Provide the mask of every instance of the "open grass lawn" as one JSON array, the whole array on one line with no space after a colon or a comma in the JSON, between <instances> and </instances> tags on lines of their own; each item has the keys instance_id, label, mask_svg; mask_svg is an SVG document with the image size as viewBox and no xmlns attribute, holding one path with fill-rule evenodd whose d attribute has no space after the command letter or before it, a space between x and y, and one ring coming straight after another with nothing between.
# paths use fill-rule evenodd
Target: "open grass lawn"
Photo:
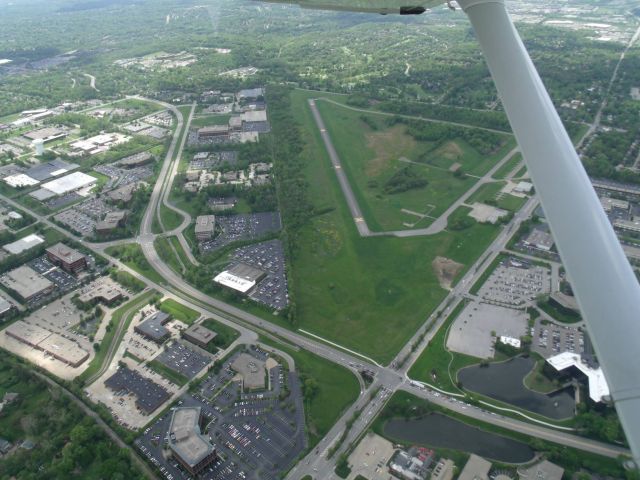
<instances>
[{"instance_id":1,"label":"open grass lawn","mask_svg":"<svg viewBox=\"0 0 640 480\"><path fill-rule=\"evenodd\" d=\"M502 182L498 182L494 183L489 183L482 186L467 200L467 204L471 204L475 202L488 203L502 209L514 212L520 209L527 202L527 197L519 197L509 194L500 194L500 192L506 183Z\"/></svg>"},{"instance_id":2,"label":"open grass lawn","mask_svg":"<svg viewBox=\"0 0 640 480\"><path fill-rule=\"evenodd\" d=\"M358 398L360 391L359 383L354 375L347 369L304 350L297 351L266 339L260 340L292 356L295 362L297 372L301 375L315 379L319 386L317 394L311 399L305 402L305 414L309 437L309 445L312 449L331 428L346 409Z\"/></svg>"},{"instance_id":3,"label":"open grass lawn","mask_svg":"<svg viewBox=\"0 0 640 480\"><path fill-rule=\"evenodd\" d=\"M105 251L107 254L117 258L130 268L154 282L161 284L166 283L165 279L150 265L143 253L141 247L137 244L130 243L130 244L121 245L112 247L108 247Z\"/></svg>"},{"instance_id":4,"label":"open grass lawn","mask_svg":"<svg viewBox=\"0 0 640 480\"><path fill-rule=\"evenodd\" d=\"M191 125L193 127L202 127L214 125L227 125L231 116L226 114L224 115L216 115L194 116Z\"/></svg>"},{"instance_id":5,"label":"open grass lawn","mask_svg":"<svg viewBox=\"0 0 640 480\"><path fill-rule=\"evenodd\" d=\"M160 310L172 316L173 318L183 322L189 325L193 324L200 316L200 313L172 299L165 299L160 305Z\"/></svg>"},{"instance_id":6,"label":"open grass lawn","mask_svg":"<svg viewBox=\"0 0 640 480\"><path fill-rule=\"evenodd\" d=\"M182 224L183 220L183 216L171 209L167 207L163 204L161 204L160 213L165 231L169 231L173 230L177 228Z\"/></svg>"},{"instance_id":7,"label":"open grass lawn","mask_svg":"<svg viewBox=\"0 0 640 480\"><path fill-rule=\"evenodd\" d=\"M205 320L201 323L204 327L214 331L217 335L213 341L214 345L222 350L227 349L241 334L235 329L213 319L210 318Z\"/></svg>"},{"instance_id":8,"label":"open grass lawn","mask_svg":"<svg viewBox=\"0 0 640 480\"><path fill-rule=\"evenodd\" d=\"M419 142L407 133L407 127L401 124L390 127L384 122L390 118L373 113L366 114L349 110L328 102L318 101L317 104L356 196L370 227L377 230L403 229L408 227L403 223L414 224L417 218L403 216L402 209L438 216L478 180L468 176L456 177L448 170L456 163L460 164L463 171L472 175L483 175L514 146L514 141L510 138L494 155L482 156L463 140L455 138L441 142ZM385 186L394 175L408 167L429 183L425 186L398 193L386 193ZM422 221L419 226L426 226L429 221Z\"/></svg>"},{"instance_id":9,"label":"open grass lawn","mask_svg":"<svg viewBox=\"0 0 640 480\"><path fill-rule=\"evenodd\" d=\"M310 182L310 197L316 208L334 208L330 212L314 218L301 232L291 269L298 315L297 319L299 327L383 362L389 362L448 293L441 288L432 267L435 256L443 256L466 265L456 278L460 278L493 240L500 230L492 226L478 224L459 232L444 232L435 236L407 238L384 237L362 238L358 235L306 103L306 96L295 90L293 96L295 113L303 127L303 134L307 144L306 155L308 159L306 174Z\"/></svg>"},{"instance_id":10,"label":"open grass lawn","mask_svg":"<svg viewBox=\"0 0 640 480\"><path fill-rule=\"evenodd\" d=\"M163 261L167 263L171 269L180 274L184 273L183 272L183 268L175 254L170 243L169 239L165 237L157 237L154 241L154 246L160 257Z\"/></svg>"},{"instance_id":11,"label":"open grass lawn","mask_svg":"<svg viewBox=\"0 0 640 480\"><path fill-rule=\"evenodd\" d=\"M534 368L524 379L525 386L530 389L544 394L552 392L558 389L559 385L548 379L543 373L543 369L546 362L544 358L536 354L531 354L536 358L537 362Z\"/></svg>"},{"instance_id":12,"label":"open grass lawn","mask_svg":"<svg viewBox=\"0 0 640 480\"><path fill-rule=\"evenodd\" d=\"M192 265L183 248L176 236L174 236L167 238L171 244L175 249L180 259L184 265L188 268Z\"/></svg>"},{"instance_id":13,"label":"open grass lawn","mask_svg":"<svg viewBox=\"0 0 640 480\"><path fill-rule=\"evenodd\" d=\"M163 377L167 379L173 383L179 386L184 386L189 380L188 378L180 373L175 371L163 364L157 360L153 360L149 362L148 361L147 366Z\"/></svg>"},{"instance_id":14,"label":"open grass lawn","mask_svg":"<svg viewBox=\"0 0 640 480\"><path fill-rule=\"evenodd\" d=\"M516 168L519 163L523 161L522 153L516 153L515 155L493 174L493 178L500 179L504 179Z\"/></svg>"},{"instance_id":15,"label":"open grass lawn","mask_svg":"<svg viewBox=\"0 0 640 480\"><path fill-rule=\"evenodd\" d=\"M426 382L439 388L450 392L459 393L459 390L455 384L455 376L457 371L463 367L479 363L481 359L451 352L446 349L446 341L450 326L455 320L465 306L465 302L460 302L452 312L429 344L411 367L408 373L410 378L421 381Z\"/></svg>"}]
</instances>

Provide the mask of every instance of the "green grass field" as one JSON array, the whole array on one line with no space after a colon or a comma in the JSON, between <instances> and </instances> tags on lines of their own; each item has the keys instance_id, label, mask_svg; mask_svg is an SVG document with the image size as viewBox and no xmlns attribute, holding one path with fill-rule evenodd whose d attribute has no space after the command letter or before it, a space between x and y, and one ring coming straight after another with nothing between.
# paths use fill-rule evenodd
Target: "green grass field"
<instances>
[{"instance_id":1,"label":"green grass field","mask_svg":"<svg viewBox=\"0 0 640 480\"><path fill-rule=\"evenodd\" d=\"M192 127L201 127L213 125L227 125L232 115L213 115L195 116L195 114L191 124Z\"/></svg>"},{"instance_id":2,"label":"green grass field","mask_svg":"<svg viewBox=\"0 0 640 480\"><path fill-rule=\"evenodd\" d=\"M488 183L480 187L467 201L468 205L475 202L484 203L488 203L502 209L514 212L520 209L527 202L527 197L519 197L509 194L500 194L500 192L506 183L502 182L497 182L493 183Z\"/></svg>"},{"instance_id":3,"label":"green grass field","mask_svg":"<svg viewBox=\"0 0 640 480\"><path fill-rule=\"evenodd\" d=\"M426 382L439 388L451 392L460 392L455 383L456 376L456 372L463 367L479 363L480 359L473 357L450 352L446 348L446 340L450 326L466 305L465 302L461 302L451 313L432 340L409 370L408 374L410 378L421 381Z\"/></svg>"},{"instance_id":4,"label":"green grass field","mask_svg":"<svg viewBox=\"0 0 640 480\"><path fill-rule=\"evenodd\" d=\"M179 274L183 274L183 268L178 258L174 252L170 243L169 239L165 237L157 237L154 241L154 246L160 257L170 268Z\"/></svg>"},{"instance_id":5,"label":"green grass field","mask_svg":"<svg viewBox=\"0 0 640 480\"><path fill-rule=\"evenodd\" d=\"M293 357L298 373L311 377L318 382L318 393L309 401L305 401L305 413L309 438L309 447L313 448L331 428L346 409L357 399L360 392L359 384L355 376L347 369L304 350L297 351L261 337L261 341L287 353Z\"/></svg>"},{"instance_id":6,"label":"green grass field","mask_svg":"<svg viewBox=\"0 0 640 480\"><path fill-rule=\"evenodd\" d=\"M105 251L107 254L117 258L134 271L156 283L162 284L166 283L165 279L150 265L138 244L126 244L107 248Z\"/></svg>"},{"instance_id":7,"label":"green grass field","mask_svg":"<svg viewBox=\"0 0 640 480\"><path fill-rule=\"evenodd\" d=\"M493 178L498 179L504 179L516 168L519 163L523 161L522 153L516 153L513 157L494 173Z\"/></svg>"},{"instance_id":8,"label":"green grass field","mask_svg":"<svg viewBox=\"0 0 640 480\"><path fill-rule=\"evenodd\" d=\"M444 232L435 236L407 238L384 237L362 238L358 235L306 102L307 92L294 91L292 95L294 111L303 128L303 134L307 145L304 154L308 161L305 174L310 181L309 194L315 207L332 209L329 213L316 217L302 229L291 271L294 281L299 327L383 362L389 362L448 293L441 287L431 264L436 256L443 256L465 265L465 269L458 274L459 279L495 238L499 230L492 226L478 224L459 232Z\"/></svg>"},{"instance_id":9,"label":"green grass field","mask_svg":"<svg viewBox=\"0 0 640 480\"><path fill-rule=\"evenodd\" d=\"M173 236L168 238L168 239L175 249L182 263L188 268L192 265L183 248L176 236Z\"/></svg>"},{"instance_id":10,"label":"green grass field","mask_svg":"<svg viewBox=\"0 0 640 480\"><path fill-rule=\"evenodd\" d=\"M229 347L240 335L238 331L231 327L209 318L204 320L202 323L203 326L217 333L217 335L213 342L219 348L223 350Z\"/></svg>"},{"instance_id":11,"label":"green grass field","mask_svg":"<svg viewBox=\"0 0 640 480\"><path fill-rule=\"evenodd\" d=\"M200 313L172 299L165 299L160 305L160 310L170 315L174 318L188 325L192 324L200 317Z\"/></svg>"},{"instance_id":12,"label":"green grass field","mask_svg":"<svg viewBox=\"0 0 640 480\"><path fill-rule=\"evenodd\" d=\"M156 360L153 360L149 362L148 361L147 366L163 377L175 384L179 386L184 386L189 380L188 378L180 373L175 371L163 364Z\"/></svg>"},{"instance_id":13,"label":"green grass field","mask_svg":"<svg viewBox=\"0 0 640 480\"><path fill-rule=\"evenodd\" d=\"M510 138L495 154L486 157L479 154L462 139L456 138L438 144L433 142L419 142L407 133L407 127L403 125L387 126L385 122L388 118L374 113L366 114L349 110L328 102L318 101L317 104L361 208L370 227L377 230L406 229L415 224L419 217L405 213L403 209L432 216L438 216L475 183L478 179L464 175L457 177L448 169L455 163L460 164L463 171L472 175L483 175L514 146ZM392 194L385 192L385 185L394 175L408 166L429 183L426 186ZM426 226L430 220L426 219L414 227Z\"/></svg>"}]
</instances>

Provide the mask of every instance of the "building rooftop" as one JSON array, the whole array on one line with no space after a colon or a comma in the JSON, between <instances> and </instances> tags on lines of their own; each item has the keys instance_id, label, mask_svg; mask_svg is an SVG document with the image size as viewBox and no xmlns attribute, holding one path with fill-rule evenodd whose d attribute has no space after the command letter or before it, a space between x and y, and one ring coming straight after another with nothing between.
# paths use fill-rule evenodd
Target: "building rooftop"
<instances>
[{"instance_id":1,"label":"building rooftop","mask_svg":"<svg viewBox=\"0 0 640 480\"><path fill-rule=\"evenodd\" d=\"M63 177L53 180L42 185L42 188L50 191L57 195L62 195L96 183L97 179L94 177L81 172L75 172Z\"/></svg>"},{"instance_id":2,"label":"building rooftop","mask_svg":"<svg viewBox=\"0 0 640 480\"><path fill-rule=\"evenodd\" d=\"M54 284L46 278L27 266L23 265L3 275L0 279L0 283L6 287L18 293L23 299L28 299L54 286Z\"/></svg>"},{"instance_id":3,"label":"building rooftop","mask_svg":"<svg viewBox=\"0 0 640 480\"><path fill-rule=\"evenodd\" d=\"M55 245L46 249L46 252L70 264L82 259L85 255L60 242Z\"/></svg>"},{"instance_id":4,"label":"building rooftop","mask_svg":"<svg viewBox=\"0 0 640 480\"><path fill-rule=\"evenodd\" d=\"M187 407L183 408L176 408L173 412L169 430L169 446L182 460L190 466L194 467L214 451L214 447L209 442L205 436L201 434L199 423L201 410L200 407Z\"/></svg>"},{"instance_id":5,"label":"building rooftop","mask_svg":"<svg viewBox=\"0 0 640 480\"><path fill-rule=\"evenodd\" d=\"M214 281L225 286L241 292L245 293L255 286L258 281L265 275L265 272L256 268L243 263L239 263L228 270L222 272L215 277Z\"/></svg>"},{"instance_id":6,"label":"building rooftop","mask_svg":"<svg viewBox=\"0 0 640 480\"><path fill-rule=\"evenodd\" d=\"M189 336L195 339L204 344L207 344L217 336L217 333L201 325L192 325L184 332L185 336Z\"/></svg>"},{"instance_id":7,"label":"building rooftop","mask_svg":"<svg viewBox=\"0 0 640 480\"><path fill-rule=\"evenodd\" d=\"M474 454L471 454L467 462L458 479L459 480L488 480L488 475L491 468L491 463L484 459Z\"/></svg>"},{"instance_id":8,"label":"building rooftop","mask_svg":"<svg viewBox=\"0 0 640 480\"><path fill-rule=\"evenodd\" d=\"M195 234L202 233L212 233L215 228L215 215L205 215L201 216L198 216L196 220L195 227Z\"/></svg>"},{"instance_id":9,"label":"building rooftop","mask_svg":"<svg viewBox=\"0 0 640 480\"><path fill-rule=\"evenodd\" d=\"M100 277L90 284L82 294L78 298L80 302L87 303L95 299L102 299L108 303L113 301L120 297L123 293L123 290L118 283L117 283L109 277Z\"/></svg>"},{"instance_id":10,"label":"building rooftop","mask_svg":"<svg viewBox=\"0 0 640 480\"><path fill-rule=\"evenodd\" d=\"M550 233L539 229L534 228L526 239L526 243L527 243L541 249L549 250L553 247L554 243L554 239Z\"/></svg>"},{"instance_id":11,"label":"building rooftop","mask_svg":"<svg viewBox=\"0 0 640 480\"><path fill-rule=\"evenodd\" d=\"M593 368L583 362L581 355L570 352L564 352L552 357L548 358L547 362L558 371L562 371L573 366L587 376L589 385L589 396L595 402L605 401L610 395L610 391L605 377L601 367Z\"/></svg>"},{"instance_id":12,"label":"building rooftop","mask_svg":"<svg viewBox=\"0 0 640 480\"><path fill-rule=\"evenodd\" d=\"M198 135L203 135L221 133L225 133L229 131L229 126L227 125L211 125L213 126L208 126L198 129Z\"/></svg>"},{"instance_id":13,"label":"building rooftop","mask_svg":"<svg viewBox=\"0 0 640 480\"><path fill-rule=\"evenodd\" d=\"M120 223L126 218L127 212L125 211L114 211L107 213L103 220L102 220L96 224L96 230L111 230L117 228Z\"/></svg>"},{"instance_id":14,"label":"building rooftop","mask_svg":"<svg viewBox=\"0 0 640 480\"><path fill-rule=\"evenodd\" d=\"M546 460L543 461L523 470L519 470L519 476L521 480L527 479L536 480L561 480L564 474L564 469L561 467Z\"/></svg>"},{"instance_id":15,"label":"building rooftop","mask_svg":"<svg viewBox=\"0 0 640 480\"><path fill-rule=\"evenodd\" d=\"M254 389L265 389L265 362L254 357L246 353L241 353L234 361L231 366L231 368L243 377L243 384L245 389L253 390Z\"/></svg>"},{"instance_id":16,"label":"building rooftop","mask_svg":"<svg viewBox=\"0 0 640 480\"><path fill-rule=\"evenodd\" d=\"M2 246L3 249L11 254L19 254L40 244L44 243L44 239L34 234L30 234L30 235L9 244Z\"/></svg>"},{"instance_id":17,"label":"building rooftop","mask_svg":"<svg viewBox=\"0 0 640 480\"><path fill-rule=\"evenodd\" d=\"M141 333L156 341L161 341L169 332L169 330L163 326L172 318L168 314L159 311L150 316L137 326L136 329Z\"/></svg>"},{"instance_id":18,"label":"building rooftop","mask_svg":"<svg viewBox=\"0 0 640 480\"><path fill-rule=\"evenodd\" d=\"M34 179L39 181L43 181L53 177L59 176L72 170L77 169L80 165L66 162L59 158L51 161L42 163L31 168L24 173Z\"/></svg>"}]
</instances>

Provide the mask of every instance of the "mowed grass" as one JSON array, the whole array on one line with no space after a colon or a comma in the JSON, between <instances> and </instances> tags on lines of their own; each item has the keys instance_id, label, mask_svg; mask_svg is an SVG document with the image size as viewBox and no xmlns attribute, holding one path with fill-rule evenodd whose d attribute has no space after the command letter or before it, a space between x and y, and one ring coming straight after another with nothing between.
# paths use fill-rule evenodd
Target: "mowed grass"
<instances>
[{"instance_id":1,"label":"mowed grass","mask_svg":"<svg viewBox=\"0 0 640 480\"><path fill-rule=\"evenodd\" d=\"M303 134L307 144L305 155L307 159L306 175L310 182L309 193L315 208L329 208L333 210L312 220L301 232L291 270L294 281L299 327L384 363L389 363L447 294L440 286L432 267L435 256L443 256L465 265L465 269L458 274L459 279L495 238L500 229L493 226L479 224L459 232L444 232L435 236L407 238L385 237L362 238L358 235L308 107L305 92L295 91L292 95L294 111L303 127Z\"/></svg>"},{"instance_id":2,"label":"mowed grass","mask_svg":"<svg viewBox=\"0 0 640 480\"><path fill-rule=\"evenodd\" d=\"M504 179L517 167L519 163L523 161L522 153L516 153L511 159L504 164L493 174L493 178L498 179Z\"/></svg>"},{"instance_id":3,"label":"mowed grass","mask_svg":"<svg viewBox=\"0 0 640 480\"><path fill-rule=\"evenodd\" d=\"M131 243L122 245L109 247L104 250L107 254L117 258L124 264L141 275L158 284L165 284L166 281L149 263L143 253L140 245Z\"/></svg>"},{"instance_id":4,"label":"mowed grass","mask_svg":"<svg viewBox=\"0 0 640 480\"><path fill-rule=\"evenodd\" d=\"M261 337L261 341L287 353L294 359L296 369L298 373L315 379L318 384L318 393L311 399L305 402L305 414L309 438L309 447L312 448L326 435L346 409L358 398L360 391L359 383L355 376L346 368L315 355L305 350L295 350Z\"/></svg>"},{"instance_id":5,"label":"mowed grass","mask_svg":"<svg viewBox=\"0 0 640 480\"><path fill-rule=\"evenodd\" d=\"M460 164L463 171L472 175L483 175L515 145L513 139L505 135L506 144L491 156L482 156L460 138L454 138L440 142L419 142L407 134L407 127L400 124L390 127L385 122L389 117L374 113L368 114L353 111L325 101L317 101L317 105L336 149L341 158L343 167L370 227L376 230L404 229L415 223L417 217L403 215L403 209L433 216L441 215L449 206L475 183L478 179L465 175L456 178L448 169L456 163ZM383 187L394 174L408 166L429 182L427 186L393 194L387 194ZM428 226L429 220L423 220L416 227Z\"/></svg>"},{"instance_id":6,"label":"mowed grass","mask_svg":"<svg viewBox=\"0 0 640 480\"><path fill-rule=\"evenodd\" d=\"M453 392L460 392L455 383L457 371L466 366L475 364L481 361L474 357L453 353L447 350L446 345L446 341L450 327L457 317L462 311L467 303L461 301L454 309L428 345L409 370L408 374L410 378L428 383L446 391Z\"/></svg>"},{"instance_id":7,"label":"mowed grass","mask_svg":"<svg viewBox=\"0 0 640 480\"><path fill-rule=\"evenodd\" d=\"M189 380L187 377L178 372L177 372L163 364L157 360L153 360L147 363L147 366L163 377L175 384L179 386L184 386Z\"/></svg>"},{"instance_id":8,"label":"mowed grass","mask_svg":"<svg viewBox=\"0 0 640 480\"><path fill-rule=\"evenodd\" d=\"M165 299L160 305L160 310L172 316L173 318L189 325L193 324L200 316L200 313L172 299Z\"/></svg>"},{"instance_id":9,"label":"mowed grass","mask_svg":"<svg viewBox=\"0 0 640 480\"><path fill-rule=\"evenodd\" d=\"M469 205L475 202L485 203L489 202L489 204L494 205L499 208L513 212L519 210L526 202L528 198L526 197L520 197L509 194L500 194L500 192L506 184L505 182L497 182L493 183L488 183L480 187L467 201Z\"/></svg>"}]
</instances>

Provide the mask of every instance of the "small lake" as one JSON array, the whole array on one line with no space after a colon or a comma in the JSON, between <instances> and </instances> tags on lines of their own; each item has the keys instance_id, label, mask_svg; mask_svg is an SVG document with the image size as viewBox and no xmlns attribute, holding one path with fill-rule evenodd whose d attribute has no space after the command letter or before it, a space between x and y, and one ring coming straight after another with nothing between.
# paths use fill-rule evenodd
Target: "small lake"
<instances>
[{"instance_id":1,"label":"small lake","mask_svg":"<svg viewBox=\"0 0 640 480\"><path fill-rule=\"evenodd\" d=\"M473 453L491 460L507 463L525 463L533 459L535 453L528 445L493 433L487 432L444 415L435 413L419 419L414 420L396 419L389 420L384 426L384 433L390 437L402 442L420 444L434 448L445 448Z\"/></svg>"},{"instance_id":2,"label":"small lake","mask_svg":"<svg viewBox=\"0 0 640 480\"><path fill-rule=\"evenodd\" d=\"M569 387L547 395L527 389L523 381L535 366L535 361L531 358L517 357L502 363L491 364L487 367L473 366L462 369L458 373L458 379L465 389L515 406L525 410L558 420L574 417L575 404L573 387Z\"/></svg>"}]
</instances>

